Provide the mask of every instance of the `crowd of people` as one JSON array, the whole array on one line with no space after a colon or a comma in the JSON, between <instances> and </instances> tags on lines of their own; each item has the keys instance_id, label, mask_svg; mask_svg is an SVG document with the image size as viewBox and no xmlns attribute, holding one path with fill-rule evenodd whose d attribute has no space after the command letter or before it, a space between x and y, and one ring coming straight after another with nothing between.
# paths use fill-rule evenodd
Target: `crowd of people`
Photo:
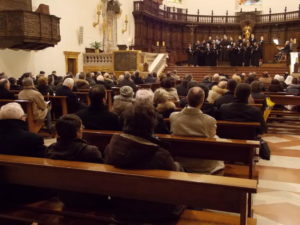
<instances>
[{"instance_id":1,"label":"crowd of people","mask_svg":"<svg viewBox=\"0 0 300 225\"><path fill-rule=\"evenodd\" d=\"M300 95L300 81L287 74L277 75L272 79L266 72L259 78L255 73L245 74L234 74L230 76L222 74L207 76L200 82L195 81L191 75L186 75L181 80L176 71L161 75L159 78L153 73L144 78L140 77L138 71L131 75L128 71L117 79L113 74L103 73L78 74L75 78L70 74L64 77L59 77L53 72L47 76L42 72L35 77L29 73L25 74L18 80L8 78L2 73L0 81L0 99L17 99L9 90L21 89L18 98L31 100L35 108L35 119L40 120L45 119L51 110L44 99L44 95L55 94L59 96L67 96L68 109L70 114L63 116L56 121L55 126L57 137L56 142L48 147L44 147L44 142L41 137L26 130L26 116L21 106L17 102L8 103L0 108L0 130L1 154L5 154L40 157L55 159L110 164L120 168L129 169L157 169L210 174L221 174L224 168L224 162L212 160L203 160L188 158L172 158L168 150L168 146L156 137L155 133L161 133L186 136L211 137L216 137L217 120L258 122L262 125L257 131L257 135L264 133L265 129L265 123L262 112L259 108L250 105L256 99L265 99L263 91L268 90L274 92L284 91L296 95ZM176 206L165 205L117 199L113 204L117 204L126 216L157 217L174 216L180 207ZM113 135L107 147L103 150L91 145L82 139L83 128L98 130L117 130L123 133ZM111 112L105 103L106 91L114 86L120 87L120 94L114 97L113 106ZM90 105L83 105L73 92L80 88L89 89ZM145 83L160 83L160 87L153 92L151 89L138 89L137 85ZM166 123L164 118L170 118L170 128Z\"/></svg>"}]
</instances>

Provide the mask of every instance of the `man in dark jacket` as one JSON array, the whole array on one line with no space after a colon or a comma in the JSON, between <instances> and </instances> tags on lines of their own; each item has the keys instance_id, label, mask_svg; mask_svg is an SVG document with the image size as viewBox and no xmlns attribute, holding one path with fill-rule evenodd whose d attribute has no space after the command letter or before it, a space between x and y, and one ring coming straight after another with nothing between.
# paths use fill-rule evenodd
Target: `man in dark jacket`
<instances>
[{"instance_id":1,"label":"man in dark jacket","mask_svg":"<svg viewBox=\"0 0 300 225\"><path fill-rule=\"evenodd\" d=\"M226 104L223 104L219 110L218 117L218 119L223 120L231 121L244 122L259 122L261 125L258 131L258 133L262 133L265 131L266 127L261 110L256 107L248 105L248 99L250 95L251 89L250 85L248 84L243 83L238 85L235 92L235 97L234 102Z\"/></svg>"},{"instance_id":2,"label":"man in dark jacket","mask_svg":"<svg viewBox=\"0 0 300 225\"><path fill-rule=\"evenodd\" d=\"M4 154L24 156L37 157L44 157L44 153L45 149L43 138L37 135L32 133L27 130L27 125L25 121L26 117L22 108L18 103L9 103L1 107L0 112L0 154Z\"/></svg>"},{"instance_id":3,"label":"man in dark jacket","mask_svg":"<svg viewBox=\"0 0 300 225\"><path fill-rule=\"evenodd\" d=\"M82 123L79 117L75 115L65 115L58 120L55 125L58 136L57 142L48 147L46 155L47 158L62 160L78 161L89 162L102 163L102 154L96 146L88 145L82 138Z\"/></svg>"},{"instance_id":4,"label":"man in dark jacket","mask_svg":"<svg viewBox=\"0 0 300 225\"><path fill-rule=\"evenodd\" d=\"M13 93L12 93L8 90L10 90L10 82L6 79L1 79L0 82L0 99L12 99L12 100L16 99L16 98Z\"/></svg>"},{"instance_id":5,"label":"man in dark jacket","mask_svg":"<svg viewBox=\"0 0 300 225\"><path fill-rule=\"evenodd\" d=\"M216 100L215 104L218 109L224 104L233 102L234 100L234 94L237 84L237 82L235 80L232 79L228 80L227 85L227 89L230 90L218 99Z\"/></svg>"},{"instance_id":6,"label":"man in dark jacket","mask_svg":"<svg viewBox=\"0 0 300 225\"><path fill-rule=\"evenodd\" d=\"M80 111L77 114L81 119L86 129L103 130L119 130L121 129L118 117L117 115L113 113L108 111L107 106L104 104L106 93L105 87L102 85L95 85L89 92L89 96L91 101L91 105L87 108Z\"/></svg>"},{"instance_id":7,"label":"man in dark jacket","mask_svg":"<svg viewBox=\"0 0 300 225\"><path fill-rule=\"evenodd\" d=\"M74 85L74 81L72 78L69 78L65 79L62 86L57 89L56 94L58 96L66 96L67 98L67 102L68 112L70 113L74 113L85 107L79 102L79 101L76 95L72 92Z\"/></svg>"},{"instance_id":8,"label":"man in dark jacket","mask_svg":"<svg viewBox=\"0 0 300 225\"><path fill-rule=\"evenodd\" d=\"M121 87L126 86L130 86L134 91L135 93L137 90L137 88L135 84L130 78L130 74L129 72L125 72L124 79L120 82L118 86Z\"/></svg>"}]
</instances>

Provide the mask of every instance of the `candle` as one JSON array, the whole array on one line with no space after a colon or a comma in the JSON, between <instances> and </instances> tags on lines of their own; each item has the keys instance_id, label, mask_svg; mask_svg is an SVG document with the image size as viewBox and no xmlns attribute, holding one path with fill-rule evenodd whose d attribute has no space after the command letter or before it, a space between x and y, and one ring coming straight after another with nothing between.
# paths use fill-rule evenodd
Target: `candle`
<instances>
[{"instance_id":1,"label":"candle","mask_svg":"<svg viewBox=\"0 0 300 225\"><path fill-rule=\"evenodd\" d=\"M165 47L165 41L163 41L162 44L163 47Z\"/></svg>"},{"instance_id":2,"label":"candle","mask_svg":"<svg viewBox=\"0 0 300 225\"><path fill-rule=\"evenodd\" d=\"M159 47L159 41L157 41L156 46Z\"/></svg>"}]
</instances>

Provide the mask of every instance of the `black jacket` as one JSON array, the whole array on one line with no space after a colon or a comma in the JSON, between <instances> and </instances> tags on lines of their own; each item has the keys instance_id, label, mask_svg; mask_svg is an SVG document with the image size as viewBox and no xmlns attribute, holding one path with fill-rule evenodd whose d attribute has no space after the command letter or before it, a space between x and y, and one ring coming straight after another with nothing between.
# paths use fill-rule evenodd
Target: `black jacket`
<instances>
[{"instance_id":1,"label":"black jacket","mask_svg":"<svg viewBox=\"0 0 300 225\"><path fill-rule=\"evenodd\" d=\"M14 94L8 90L4 88L0 88L0 99L8 99L15 100L16 98Z\"/></svg>"},{"instance_id":2,"label":"black jacket","mask_svg":"<svg viewBox=\"0 0 300 225\"><path fill-rule=\"evenodd\" d=\"M26 122L19 120L10 119L8 120L0 120L0 154L18 155L23 156L40 157L44 157L45 149L43 138L35 134L28 131Z\"/></svg>"},{"instance_id":3,"label":"black jacket","mask_svg":"<svg viewBox=\"0 0 300 225\"><path fill-rule=\"evenodd\" d=\"M95 106L91 105L91 106L78 112L77 115L81 118L84 125L86 129L101 130L121 130L119 119L117 115L113 113L108 111L107 107L104 105Z\"/></svg>"},{"instance_id":4,"label":"black jacket","mask_svg":"<svg viewBox=\"0 0 300 225\"><path fill-rule=\"evenodd\" d=\"M49 94L50 95L52 96L53 95L53 91L51 87L47 85L41 85L37 86L38 91L43 95L45 96Z\"/></svg>"},{"instance_id":5,"label":"black jacket","mask_svg":"<svg viewBox=\"0 0 300 225\"><path fill-rule=\"evenodd\" d=\"M86 141L79 139L65 140L58 138L56 143L55 143L48 147L46 155L47 158L55 159L60 160L78 161L87 162L102 163L102 155L98 148L96 146L88 145Z\"/></svg>"},{"instance_id":6,"label":"black jacket","mask_svg":"<svg viewBox=\"0 0 300 225\"><path fill-rule=\"evenodd\" d=\"M232 92L228 92L226 93L218 99L216 100L215 104L218 109L224 104L231 103L234 101L234 93Z\"/></svg>"},{"instance_id":7,"label":"black jacket","mask_svg":"<svg viewBox=\"0 0 300 225\"><path fill-rule=\"evenodd\" d=\"M134 83L133 81L124 79L124 80L121 81L118 86L121 87L125 86L129 86L132 87L133 91L136 92L137 91L137 87Z\"/></svg>"},{"instance_id":8,"label":"black jacket","mask_svg":"<svg viewBox=\"0 0 300 225\"><path fill-rule=\"evenodd\" d=\"M62 86L57 89L56 94L58 96L65 96L67 97L67 101L68 113L74 113L80 110L81 108L81 104L80 104L78 99L76 95L73 93L71 89L65 86Z\"/></svg>"},{"instance_id":9,"label":"black jacket","mask_svg":"<svg viewBox=\"0 0 300 225\"><path fill-rule=\"evenodd\" d=\"M263 118L262 111L256 107L248 105L247 103L241 102L237 100L233 100L235 101L232 103L225 104L220 107L218 114L218 119L221 120L233 121L242 122L258 122L262 125L261 126L257 133L263 133L267 127Z\"/></svg>"}]
</instances>

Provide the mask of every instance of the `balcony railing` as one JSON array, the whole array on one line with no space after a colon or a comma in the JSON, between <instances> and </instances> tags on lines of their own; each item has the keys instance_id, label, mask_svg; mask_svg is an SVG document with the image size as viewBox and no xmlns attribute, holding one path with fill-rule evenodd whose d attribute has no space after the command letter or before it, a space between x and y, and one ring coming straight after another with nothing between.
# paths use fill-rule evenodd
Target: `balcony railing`
<instances>
[{"instance_id":1,"label":"balcony railing","mask_svg":"<svg viewBox=\"0 0 300 225\"><path fill-rule=\"evenodd\" d=\"M160 10L160 4L156 3L151 0L145 0L141 1L134 1L134 13L144 13L151 16L164 20L175 21L177 22L199 24L238 24L241 19L240 15L234 16L229 16L227 11L226 16L219 16L214 15L213 10L211 15L199 15L199 9L197 15L188 14L188 9L183 9L172 7L168 7L164 6L164 8ZM285 7L285 12L272 14L270 9L270 14L259 14L259 12L255 12L254 16L255 22L259 24L264 23L274 23L281 22L296 21L300 20L300 10L291 12L287 12ZM253 15L251 18L253 19Z\"/></svg>"}]
</instances>

